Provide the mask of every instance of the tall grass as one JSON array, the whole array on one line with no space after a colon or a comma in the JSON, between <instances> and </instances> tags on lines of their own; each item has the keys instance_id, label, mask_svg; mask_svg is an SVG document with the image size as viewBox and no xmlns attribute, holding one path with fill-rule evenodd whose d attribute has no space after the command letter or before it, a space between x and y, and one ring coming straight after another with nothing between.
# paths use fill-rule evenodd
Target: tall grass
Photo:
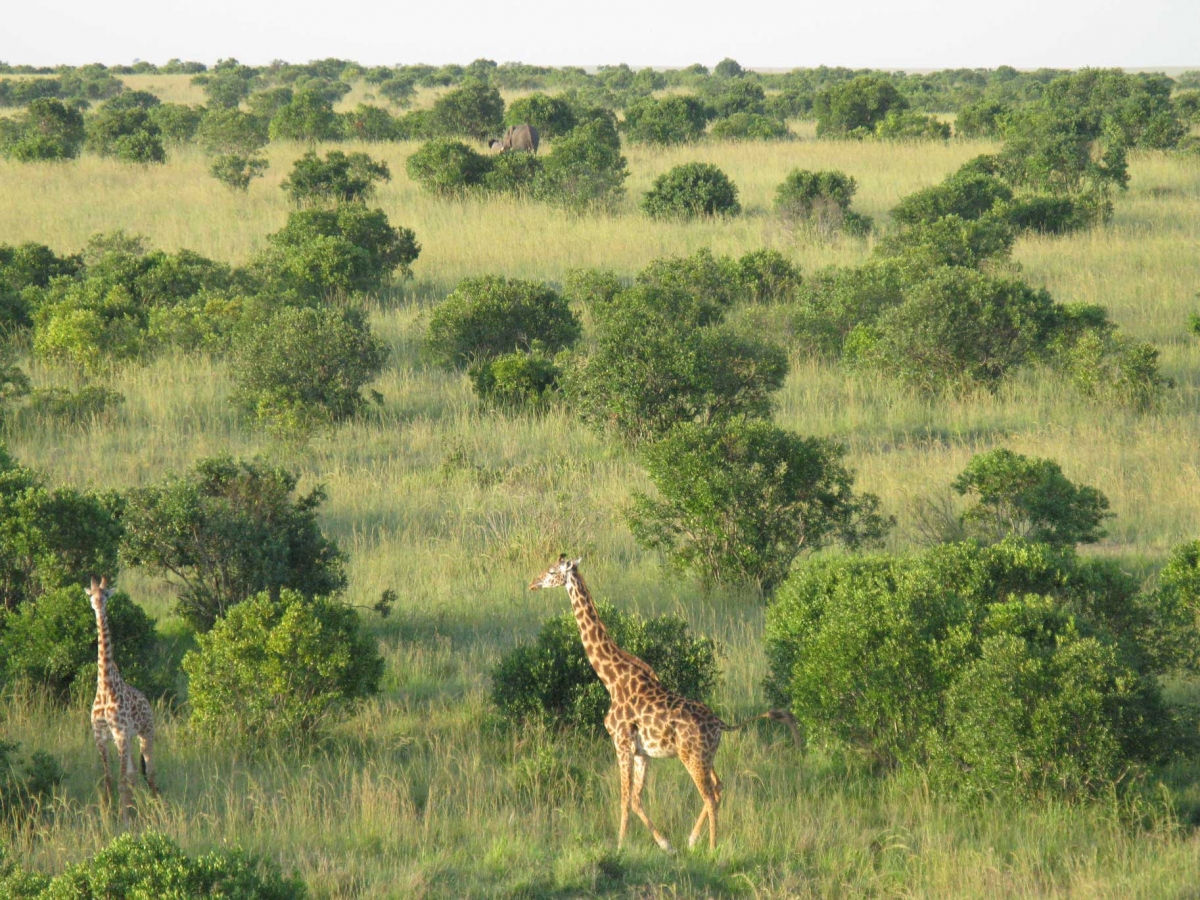
<instances>
[{"instance_id":1,"label":"tall grass","mask_svg":"<svg viewBox=\"0 0 1200 900\"><path fill-rule=\"evenodd\" d=\"M988 144L895 145L800 142L713 145L659 151L629 147L630 197L612 217L578 217L518 200L442 201L421 194L403 172L412 144L362 147L390 164L394 177L375 198L393 221L414 227L423 246L414 281L376 309L372 323L394 348L391 366L376 385L385 404L302 448L273 444L232 411L223 363L183 355L114 371L107 381L128 398L123 408L85 427L28 423L6 435L14 456L62 481L115 488L148 483L216 452L272 455L330 490L322 523L351 554L351 602L369 604L387 587L401 597L393 617L366 616L388 662L385 689L317 749L278 747L252 758L192 735L176 711L163 707L158 763L164 799L139 795L138 827L163 829L192 850L236 842L300 871L320 897L646 896L1194 896L1200 844L1155 793L1091 803L959 806L912 776L888 776L821 747L802 757L769 725L728 738L716 764L727 786L719 851L667 858L635 826L626 852L614 853L617 787L611 749L592 738L501 728L488 707L488 672L500 655L567 603L561 592L527 592L526 581L560 551L579 552L596 596L646 612L673 611L719 641L724 678L715 706L734 718L763 705L762 608L755 597L701 588L669 574L633 543L621 516L632 490L646 485L636 458L580 428L570 407L536 418L503 418L477 407L463 378L427 368L418 352L430 305L464 276L490 272L558 281L573 266L603 266L629 276L651 259L707 246L725 254L777 246L808 271L865 258L869 241L823 241L784 230L769 212L774 188L792 167L843 169L860 182L855 206L881 222L897 198L942 177ZM1171 544L1200 535L1200 345L1183 328L1200 280L1200 166L1148 153L1132 159L1133 182L1110 227L1066 239L1022 239L1014 254L1026 277L1065 301L1104 303L1128 332L1157 343L1176 386L1158 410L1136 417L1089 405L1054 377L1031 372L996 392L929 399L798 356L776 411L783 426L846 441L861 485L902 518L891 545L901 550L917 539L905 515L914 497L942 494L973 453L1001 445L1059 460L1068 477L1104 489L1116 515L1098 551L1149 574ZM207 175L204 157L184 150L162 167L134 167L88 157L66 165L0 165L0 235L75 251L94 231L124 228L168 249L187 247L230 262L245 262L289 212L278 183L304 147L272 144L269 175L244 195L230 193ZM11 837L20 858L52 872L82 858L113 837L117 816L100 805L99 773L85 712L12 697L0 704L5 738L58 754L69 776L38 824ZM737 182L747 214L731 221L663 224L638 216L635 201L656 174L689 158L714 162ZM678 843L700 808L681 766L654 766L646 801L657 823ZM168 630L177 629L170 586L131 569L120 581ZM37 385L71 382L72 372L25 360ZM1195 793L1195 774L1180 770L1172 790ZM770 311L760 325L774 334L784 313Z\"/></svg>"}]
</instances>

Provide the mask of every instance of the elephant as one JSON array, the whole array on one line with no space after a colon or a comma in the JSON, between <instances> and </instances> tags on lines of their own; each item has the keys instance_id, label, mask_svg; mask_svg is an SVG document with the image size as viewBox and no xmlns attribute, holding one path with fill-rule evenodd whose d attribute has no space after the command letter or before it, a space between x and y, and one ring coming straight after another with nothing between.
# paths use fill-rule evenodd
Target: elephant
<instances>
[{"instance_id":1,"label":"elephant","mask_svg":"<svg viewBox=\"0 0 1200 900\"><path fill-rule=\"evenodd\" d=\"M527 123L511 126L505 131L502 139L491 141L490 148L493 153L504 152L513 150L536 153L538 149L540 139L538 131L535 127Z\"/></svg>"}]
</instances>

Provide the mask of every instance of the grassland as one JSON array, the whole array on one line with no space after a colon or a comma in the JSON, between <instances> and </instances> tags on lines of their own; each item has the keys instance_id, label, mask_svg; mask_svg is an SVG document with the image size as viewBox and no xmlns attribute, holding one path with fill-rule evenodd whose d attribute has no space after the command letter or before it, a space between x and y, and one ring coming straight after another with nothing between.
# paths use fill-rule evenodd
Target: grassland
<instances>
[{"instance_id":1,"label":"grassland","mask_svg":"<svg viewBox=\"0 0 1200 900\"><path fill-rule=\"evenodd\" d=\"M629 276L655 257L709 247L722 254L776 246L808 270L863 259L870 243L789 233L768 213L774 187L792 167L842 169L860 182L855 207L882 222L897 199L937 180L988 145L902 146L820 143L807 134L789 144L710 145L669 151L628 150L630 198L613 216L582 218L511 200L447 202L426 197L403 175L410 144L362 147L390 164L394 177L376 197L393 222L414 228L424 248L413 280L376 304L372 324L393 345L392 365L377 384L385 405L300 449L271 444L232 411L222 363L184 356L118 371L110 381L129 401L114 415L80 430L30 425L6 435L14 456L62 481L116 487L144 484L216 452L271 455L329 488L322 523L352 555L350 601L367 604L390 586L401 596L392 618L367 617L387 660L385 690L316 751L276 750L253 759L197 740L166 707L158 763L165 799L141 798L139 826L165 830L191 850L235 842L298 870L320 897L619 896L948 896L1195 897L1200 839L1173 811L1200 806L1197 772L1175 769L1157 800L960 807L914 777L875 775L857 761L816 747L803 757L769 726L727 739L717 763L727 787L719 851L665 857L637 827L624 854L614 853L618 787L610 747L587 737L504 731L488 711L488 671L499 656L567 602L560 592L527 593L523 585L561 549L579 553L596 596L647 612L674 611L720 642L724 679L714 705L734 719L763 707L762 607L756 598L672 579L632 541L620 514L632 490L645 482L635 459L579 427L568 408L539 419L495 417L477 408L464 379L425 368L418 350L430 307L463 276L492 272L559 282L571 266L603 266ZM1103 488L1117 517L1096 549L1148 578L1171 545L1200 535L1200 346L1185 330L1187 314L1200 308L1200 164L1160 155L1138 155L1111 228L1065 239L1022 239L1014 254L1026 277L1063 300L1104 304L1127 333L1156 343L1175 386L1160 410L1140 417L1087 406L1058 381L1031 372L998 392L931 401L797 357L775 417L789 428L844 440L863 489L876 491L901 522L890 543L900 550L915 540L906 513L913 498L943 492L972 453L999 445L1058 459L1068 477ZM230 193L207 175L204 157L183 149L162 166L146 169L86 157L63 167L0 163L0 242L35 240L74 251L94 232L118 228L147 235L155 246L245 262L289 212L278 184L303 147L272 144L269 174L244 196ZM30 863L54 872L106 844L118 827L99 807L99 773L84 712L8 700L0 709L10 739L53 750L67 764L68 780L43 824L16 837L16 850ZM663 225L637 215L636 200L657 173L690 158L716 163L737 182L746 214L732 221ZM646 802L657 823L678 843L699 808L681 766L653 766ZM180 634L169 587L129 570L120 581L169 634ZM26 360L36 385L67 383L73 374ZM461 450L472 467L444 464Z\"/></svg>"}]
</instances>

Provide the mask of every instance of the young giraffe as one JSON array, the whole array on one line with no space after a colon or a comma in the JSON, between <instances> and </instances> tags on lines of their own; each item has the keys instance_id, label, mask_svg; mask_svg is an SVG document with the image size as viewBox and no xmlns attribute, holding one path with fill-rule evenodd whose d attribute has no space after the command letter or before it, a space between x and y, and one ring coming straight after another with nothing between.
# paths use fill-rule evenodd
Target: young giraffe
<instances>
[{"instance_id":1,"label":"young giraffe","mask_svg":"<svg viewBox=\"0 0 1200 900\"><path fill-rule=\"evenodd\" d=\"M654 826L643 808L641 798L648 758L678 757L690 774L705 804L689 837L689 848L695 845L707 818L710 848L715 848L722 784L712 766L723 732L741 729L747 722L734 726L725 723L704 704L678 696L666 689L648 664L617 646L607 633L577 568L581 559L568 560L565 555L528 586L530 590L566 586L587 657L612 699L604 724L614 743L620 769L621 805L618 850L623 845L631 806L662 849L671 852L671 844ZM791 713L773 710L755 718L771 718L786 722L799 745L799 733Z\"/></svg>"},{"instance_id":2,"label":"young giraffe","mask_svg":"<svg viewBox=\"0 0 1200 900\"><path fill-rule=\"evenodd\" d=\"M94 737L104 769L106 792L111 801L112 785L107 746L110 735L116 747L120 769L119 782L122 821L127 823L132 802L132 783L136 778L133 753L133 741L136 736L140 741L142 771L153 793L158 794L152 758L154 731L151 707L145 696L135 688L123 682L114 660L107 615L107 602L114 590L109 589L107 576L98 581L93 577L88 595L96 615L98 634L98 669L97 690L91 717Z\"/></svg>"}]
</instances>

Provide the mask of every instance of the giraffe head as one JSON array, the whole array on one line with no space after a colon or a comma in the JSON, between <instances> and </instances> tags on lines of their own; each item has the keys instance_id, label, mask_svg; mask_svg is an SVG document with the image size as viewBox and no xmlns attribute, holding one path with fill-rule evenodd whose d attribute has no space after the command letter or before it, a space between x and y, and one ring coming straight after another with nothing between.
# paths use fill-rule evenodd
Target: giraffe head
<instances>
[{"instance_id":1,"label":"giraffe head","mask_svg":"<svg viewBox=\"0 0 1200 900\"><path fill-rule=\"evenodd\" d=\"M566 582L567 577L570 572L576 570L578 565L581 561L582 557L570 561L565 554L560 556L557 562L552 565L541 575L535 578L529 585L529 589L533 590L563 586Z\"/></svg>"},{"instance_id":2,"label":"giraffe head","mask_svg":"<svg viewBox=\"0 0 1200 900\"><path fill-rule=\"evenodd\" d=\"M98 580L93 576L91 579L91 587L87 591L93 609L98 613L104 613L108 599L114 591L114 589L109 588L107 575Z\"/></svg>"}]
</instances>

